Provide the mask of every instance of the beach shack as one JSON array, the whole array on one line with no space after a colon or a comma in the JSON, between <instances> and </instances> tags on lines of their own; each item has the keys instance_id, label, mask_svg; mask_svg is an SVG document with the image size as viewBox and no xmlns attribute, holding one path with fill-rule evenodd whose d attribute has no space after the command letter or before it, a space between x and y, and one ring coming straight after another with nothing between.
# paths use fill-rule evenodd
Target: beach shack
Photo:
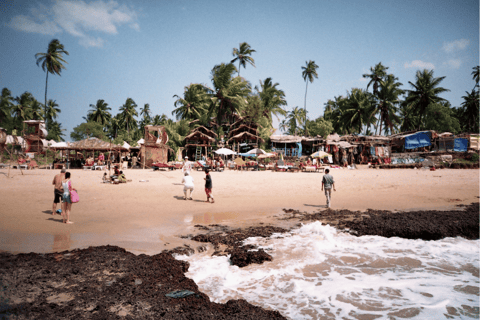
<instances>
[{"instance_id":1,"label":"beach shack","mask_svg":"<svg viewBox=\"0 0 480 320\"><path fill-rule=\"evenodd\" d=\"M183 157L187 156L195 161L202 160L203 155L206 158L211 151L214 144L218 135L213 131L203 126L199 126L192 130L191 133L186 136L184 140L185 142L185 147L183 151Z\"/></svg>"},{"instance_id":2,"label":"beach shack","mask_svg":"<svg viewBox=\"0 0 480 320\"><path fill-rule=\"evenodd\" d=\"M470 134L469 138L470 146L469 148L473 150L479 151L480 149L480 134Z\"/></svg>"},{"instance_id":3,"label":"beach shack","mask_svg":"<svg viewBox=\"0 0 480 320\"><path fill-rule=\"evenodd\" d=\"M140 148L140 153L141 163L143 168L147 167L151 167L155 163L159 163L166 164L168 161L168 153L171 149L167 144L169 139L168 135L164 126L145 125L144 131L144 142Z\"/></svg>"},{"instance_id":4,"label":"beach shack","mask_svg":"<svg viewBox=\"0 0 480 320\"><path fill-rule=\"evenodd\" d=\"M280 135L271 135L270 137L271 143L271 147L272 151L281 154L285 156L294 157L300 157L302 154L302 136Z\"/></svg>"},{"instance_id":5,"label":"beach shack","mask_svg":"<svg viewBox=\"0 0 480 320\"><path fill-rule=\"evenodd\" d=\"M25 149L25 153L40 153L44 151L48 146L46 139L48 133L45 127L45 122L42 120L28 120L23 122L26 126L24 133Z\"/></svg>"},{"instance_id":6,"label":"beach shack","mask_svg":"<svg viewBox=\"0 0 480 320\"><path fill-rule=\"evenodd\" d=\"M259 142L265 142L258 134L258 125L252 122L249 122L247 118L242 118L233 124L230 128L228 135L227 146L232 146L232 150L239 153L242 153L250 150L259 147Z\"/></svg>"}]
</instances>

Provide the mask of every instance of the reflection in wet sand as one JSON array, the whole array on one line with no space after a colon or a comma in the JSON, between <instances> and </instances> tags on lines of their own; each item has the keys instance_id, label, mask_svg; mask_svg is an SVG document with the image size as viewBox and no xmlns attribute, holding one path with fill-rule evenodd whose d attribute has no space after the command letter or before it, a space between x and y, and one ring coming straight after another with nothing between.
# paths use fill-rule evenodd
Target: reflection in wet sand
<instances>
[{"instance_id":1,"label":"reflection in wet sand","mask_svg":"<svg viewBox=\"0 0 480 320\"><path fill-rule=\"evenodd\" d=\"M63 233L55 234L53 237L54 241L53 239L52 251L55 252L59 252L69 250L72 243L70 236L70 231L67 231Z\"/></svg>"},{"instance_id":2,"label":"reflection in wet sand","mask_svg":"<svg viewBox=\"0 0 480 320\"><path fill-rule=\"evenodd\" d=\"M238 218L239 214L235 212L226 212L218 213L206 212L206 213L194 215L193 218L193 223L196 224L212 224L219 223L225 220L229 220L236 219Z\"/></svg>"}]
</instances>

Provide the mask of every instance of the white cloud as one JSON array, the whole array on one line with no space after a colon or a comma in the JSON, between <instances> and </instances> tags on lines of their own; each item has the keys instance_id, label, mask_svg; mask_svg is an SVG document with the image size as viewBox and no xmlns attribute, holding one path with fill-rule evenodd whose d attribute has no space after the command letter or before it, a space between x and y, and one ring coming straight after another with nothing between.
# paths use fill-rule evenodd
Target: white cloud
<instances>
[{"instance_id":1,"label":"white cloud","mask_svg":"<svg viewBox=\"0 0 480 320\"><path fill-rule=\"evenodd\" d=\"M422 60L415 60L410 63L406 62L404 65L405 68L409 68L424 69L434 69L435 67L433 63L421 61Z\"/></svg>"},{"instance_id":2,"label":"white cloud","mask_svg":"<svg viewBox=\"0 0 480 320\"><path fill-rule=\"evenodd\" d=\"M15 17L10 21L8 25L13 28L21 31L53 35L53 34L65 31L73 36L81 38L79 42L82 45L88 47L92 46L97 47L102 46L105 42L102 38L91 35L94 33L103 33L113 35L118 34L118 27L124 25L128 25L133 29L139 31L141 26L136 22L138 13L124 5L120 5L114 1L104 2L101 0L87 3L81 0L79 1L65 0L53 2L52 7L48 9L45 5L40 5L36 8L31 8L29 16L21 15Z\"/></svg>"},{"instance_id":3,"label":"white cloud","mask_svg":"<svg viewBox=\"0 0 480 320\"><path fill-rule=\"evenodd\" d=\"M448 53L450 53L456 51L463 50L469 45L470 41L466 39L458 39L460 40L455 40L451 42L444 42L443 46L443 50Z\"/></svg>"},{"instance_id":4,"label":"white cloud","mask_svg":"<svg viewBox=\"0 0 480 320\"><path fill-rule=\"evenodd\" d=\"M443 65L445 65L453 69L457 69L461 66L462 62L460 59L452 59L448 61L443 63Z\"/></svg>"}]
</instances>

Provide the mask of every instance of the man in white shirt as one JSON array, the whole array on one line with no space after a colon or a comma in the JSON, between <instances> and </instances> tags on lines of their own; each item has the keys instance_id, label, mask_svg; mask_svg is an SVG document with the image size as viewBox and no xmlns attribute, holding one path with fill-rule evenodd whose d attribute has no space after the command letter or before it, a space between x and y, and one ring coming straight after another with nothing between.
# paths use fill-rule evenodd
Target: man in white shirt
<instances>
[{"instance_id":1,"label":"man in white shirt","mask_svg":"<svg viewBox=\"0 0 480 320\"><path fill-rule=\"evenodd\" d=\"M182 184L184 184L184 200L188 200L186 199L192 200L193 193L194 189L194 181L193 177L190 176L188 172L185 172L182 180ZM190 191L190 197L187 197L187 192Z\"/></svg>"},{"instance_id":2,"label":"man in white shirt","mask_svg":"<svg viewBox=\"0 0 480 320\"><path fill-rule=\"evenodd\" d=\"M182 173L188 172L190 175L190 172L192 168L192 163L188 160L188 156L185 157L185 162L182 168Z\"/></svg>"}]
</instances>

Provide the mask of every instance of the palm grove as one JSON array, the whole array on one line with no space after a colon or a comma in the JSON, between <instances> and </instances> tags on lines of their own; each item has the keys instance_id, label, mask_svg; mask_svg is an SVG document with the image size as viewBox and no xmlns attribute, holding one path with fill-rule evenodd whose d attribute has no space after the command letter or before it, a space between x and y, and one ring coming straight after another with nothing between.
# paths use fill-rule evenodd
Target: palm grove
<instances>
[{"instance_id":1,"label":"palm grove","mask_svg":"<svg viewBox=\"0 0 480 320\"><path fill-rule=\"evenodd\" d=\"M105 100L99 99L94 103L90 104L83 123L74 128L70 138L77 140L93 137L117 143L127 142L133 145L142 138L145 125L164 125L170 137L168 144L176 151L184 142L184 137L195 127L214 121L218 124L215 129L219 136L226 135L231 125L239 116L258 125L260 135L265 141L264 147L268 147L269 137L274 132L273 116L279 121L279 129L290 135L325 136L334 132L341 134L389 134L406 131L427 129L442 132L447 131L455 133L479 131L479 65L473 68L473 89L466 91L460 106L454 107L440 95L449 90L440 86L445 77L435 77L433 70L418 70L414 82L409 82L407 88L392 74L388 73L389 68L379 63L370 69L370 73L362 76L369 80L366 88L353 88L343 96L332 97L325 105L323 116L313 119L308 119L307 102L308 84L318 77L316 61L308 60L299 73L306 83L304 108L294 107L288 109L285 93L271 77L261 80L254 86L240 75L240 70L249 64L255 68L254 51L246 41L232 51L234 59L227 63L221 63L213 67L210 75L211 85L193 83L185 87L182 94L173 96L175 100L173 112L174 120L165 115L152 115L149 103L139 107L132 98L127 98L116 115L112 115L111 108ZM21 128L23 120L45 120L49 135L46 139L63 140L62 126L56 119L62 108L52 99L47 100L48 75L60 75L65 68L64 55L68 55L60 41L54 39L49 44L46 53L39 53L35 55L37 65L42 67L46 74L44 103L39 102L31 93L26 92L15 98L7 87L2 89L0 107L0 125L10 133L15 128ZM317 105L309 108L321 107Z\"/></svg>"}]
</instances>

